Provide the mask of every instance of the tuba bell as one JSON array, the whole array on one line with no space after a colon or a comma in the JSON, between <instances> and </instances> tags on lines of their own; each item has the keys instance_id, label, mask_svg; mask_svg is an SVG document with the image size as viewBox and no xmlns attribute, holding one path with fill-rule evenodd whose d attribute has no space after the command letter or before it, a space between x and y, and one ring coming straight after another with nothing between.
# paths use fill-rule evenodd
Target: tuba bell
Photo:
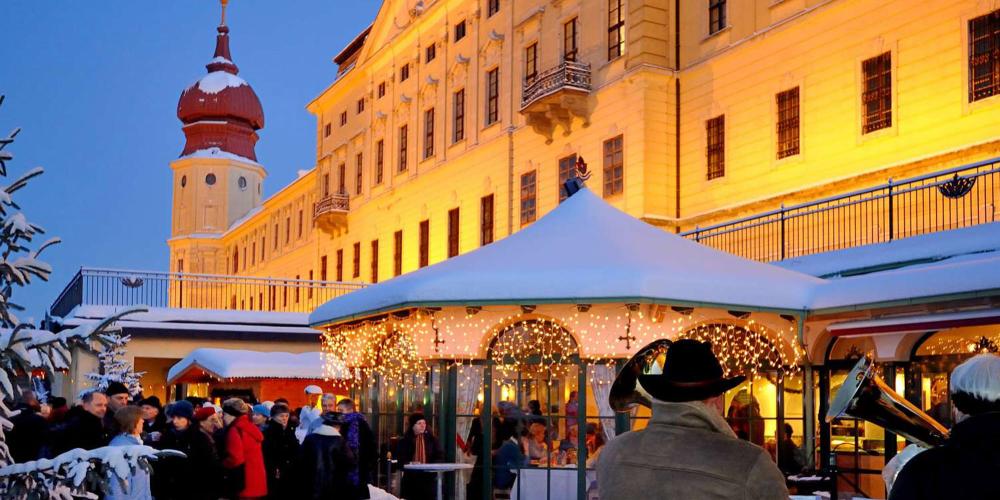
<instances>
[{"instance_id":1,"label":"tuba bell","mask_svg":"<svg viewBox=\"0 0 1000 500\"><path fill-rule=\"evenodd\" d=\"M609 397L609 404L615 412L628 412L638 405L652 408L652 398L641 386L638 382L638 375L656 373L662 369L662 357L673 341L667 339L659 339L648 344L639 350L625 365L616 377L611 387Z\"/></svg>"},{"instance_id":2,"label":"tuba bell","mask_svg":"<svg viewBox=\"0 0 1000 500\"><path fill-rule=\"evenodd\" d=\"M942 444L949 434L946 428L890 388L883 380L876 376L874 363L866 356L855 365L836 394L827 414L826 421L830 422L836 418L847 416L872 422L925 447L933 447Z\"/></svg>"}]
</instances>

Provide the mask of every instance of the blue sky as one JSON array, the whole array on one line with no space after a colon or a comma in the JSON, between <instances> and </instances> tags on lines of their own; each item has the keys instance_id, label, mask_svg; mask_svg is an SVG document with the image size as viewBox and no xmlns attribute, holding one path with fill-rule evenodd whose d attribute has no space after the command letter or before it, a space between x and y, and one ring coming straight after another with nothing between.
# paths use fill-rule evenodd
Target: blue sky
<instances>
[{"instance_id":1,"label":"blue sky","mask_svg":"<svg viewBox=\"0 0 1000 500\"><path fill-rule=\"evenodd\" d=\"M5 0L0 8L0 93L7 97L0 111L0 136L17 126L23 129L10 150L16 155L8 174L15 175L39 165L47 171L16 198L30 219L64 241L42 255L55 269L52 280L15 291L13 300L29 308L24 315L39 319L80 266L167 270L171 185L170 163L183 147L183 135L175 113L179 93L206 72L204 66L212 56L220 8L217 0L178 0L142 2L120 0L72 1ZM339 0L231 0L227 15L233 58L262 101L266 121L256 153L269 172L264 187L267 196L294 179L297 170L311 167L315 154L315 122L304 106L333 80L337 69L331 58L375 18L380 2L373 0L349 1Z\"/></svg>"}]
</instances>

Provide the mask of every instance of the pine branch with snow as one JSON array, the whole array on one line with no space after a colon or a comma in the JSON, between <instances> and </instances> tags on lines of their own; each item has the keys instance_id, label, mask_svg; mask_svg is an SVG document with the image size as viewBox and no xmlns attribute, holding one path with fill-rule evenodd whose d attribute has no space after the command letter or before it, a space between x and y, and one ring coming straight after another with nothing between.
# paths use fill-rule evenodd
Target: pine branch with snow
<instances>
[{"instance_id":1,"label":"pine branch with snow","mask_svg":"<svg viewBox=\"0 0 1000 500\"><path fill-rule=\"evenodd\" d=\"M85 376L92 382L92 387L86 389L83 393L106 390L111 382L118 382L124 384L129 390L131 397L141 393L141 377L146 372L135 372L132 364L127 361L127 345L131 338L126 335L122 335L120 329L100 335L104 348L98 353L99 371L89 373Z\"/></svg>"}]
</instances>

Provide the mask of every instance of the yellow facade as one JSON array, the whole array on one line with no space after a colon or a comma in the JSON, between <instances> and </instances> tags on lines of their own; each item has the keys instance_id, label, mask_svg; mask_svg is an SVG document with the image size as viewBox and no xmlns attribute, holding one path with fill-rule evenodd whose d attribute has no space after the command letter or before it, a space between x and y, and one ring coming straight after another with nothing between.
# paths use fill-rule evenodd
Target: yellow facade
<instances>
[{"instance_id":1,"label":"yellow facade","mask_svg":"<svg viewBox=\"0 0 1000 500\"><path fill-rule=\"evenodd\" d=\"M575 154L585 158L593 175L587 185L600 194L604 185L604 142L621 136L624 172L621 191L606 198L629 214L675 232L793 203L997 156L1000 146L993 128L1000 117L1000 97L969 102L969 20L1000 8L1000 3L965 0L904 1L850 0L746 0L725 2L725 27L710 35L708 1L621 0L624 37L621 56L609 58L609 14L618 0L499 0L497 12L490 13L492 1L444 0L425 2L386 0L371 28L337 58L342 64L337 80L307 105L317 119L316 167L271 197L245 209L219 194L230 226L205 230L198 218L206 200L178 195L180 174L199 179L216 166L199 159L175 161L174 229L171 244L171 271L324 280L373 281L373 241L378 241L377 278L382 281L395 275L395 233L402 231L402 273L419 268L419 224L429 220L429 264L448 258L449 210L459 209L458 250L465 253L481 246L481 198L493 194L493 235L497 240L521 228L521 175L536 172L536 209L538 218L559 203L559 159ZM590 90L583 93L559 87L540 105L521 106L531 44L535 44L538 79L562 63L567 44L564 29L575 18L578 62L589 64ZM891 59L891 127L862 133L863 60L888 52ZM777 93L799 87L799 153L777 160ZM706 120L725 115L725 176L707 180ZM497 122L488 124L488 74L498 70ZM455 141L455 94L464 90L464 137ZM342 184L349 198L349 210L326 210ZM433 152L425 156L428 110L433 109ZM406 169L400 172L400 128L407 128ZM268 305L239 298L238 309L268 309ZM382 180L376 179L379 140L384 144ZM464 22L465 36L457 40L457 26ZM343 254L338 275L338 250Z\"/></svg>"}]
</instances>

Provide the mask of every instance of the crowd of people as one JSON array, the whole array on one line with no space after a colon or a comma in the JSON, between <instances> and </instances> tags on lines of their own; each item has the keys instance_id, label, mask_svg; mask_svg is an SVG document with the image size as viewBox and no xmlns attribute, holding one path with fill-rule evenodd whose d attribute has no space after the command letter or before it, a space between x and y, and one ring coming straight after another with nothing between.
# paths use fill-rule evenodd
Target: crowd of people
<instances>
[{"instance_id":1,"label":"crowd of people","mask_svg":"<svg viewBox=\"0 0 1000 500\"><path fill-rule=\"evenodd\" d=\"M152 463L152 474L138 468L124 481L109 477L108 499L235 499L268 498L356 499L369 498L369 484L375 481L377 457L375 435L351 399L323 395L320 408L305 406L293 410L284 398L252 405L239 398L230 398L217 405L195 397L163 406L156 396L132 398L124 384L110 383L106 390L85 393L76 406L68 407L64 398L53 398L44 406L32 391L23 392L16 407L19 411L7 441L12 457L18 462L52 457L76 448L89 450L107 446L146 445L157 449L181 451L185 456L165 456ZM436 442L414 449L414 459L435 460Z\"/></svg>"}]
</instances>

